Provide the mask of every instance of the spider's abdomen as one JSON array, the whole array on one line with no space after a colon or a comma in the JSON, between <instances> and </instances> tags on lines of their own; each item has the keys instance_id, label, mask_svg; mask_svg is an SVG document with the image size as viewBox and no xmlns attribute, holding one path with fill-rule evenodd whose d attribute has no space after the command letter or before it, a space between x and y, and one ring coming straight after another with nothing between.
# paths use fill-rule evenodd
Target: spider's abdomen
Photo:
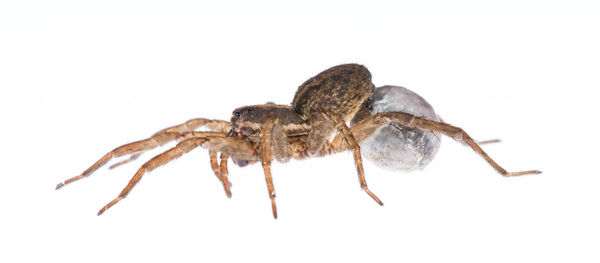
<instances>
[{"instance_id":1,"label":"spider's abdomen","mask_svg":"<svg viewBox=\"0 0 600 263\"><path fill-rule=\"evenodd\" d=\"M297 91L293 100L292 106L296 112L305 117L323 112L329 112L337 115L343 118L345 122L349 121L358 110L360 106L370 95L374 91L374 86L371 81L371 75L367 68L361 65L355 64L343 64L328 69L313 77L302 84Z\"/></svg>"}]
</instances>

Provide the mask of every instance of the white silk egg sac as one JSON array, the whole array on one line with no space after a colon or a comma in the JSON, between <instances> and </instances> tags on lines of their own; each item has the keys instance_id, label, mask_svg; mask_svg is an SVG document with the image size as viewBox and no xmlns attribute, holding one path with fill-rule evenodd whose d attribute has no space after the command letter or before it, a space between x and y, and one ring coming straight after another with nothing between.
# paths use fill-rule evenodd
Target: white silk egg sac
<instances>
[{"instance_id":1,"label":"white silk egg sac","mask_svg":"<svg viewBox=\"0 0 600 263\"><path fill-rule=\"evenodd\" d=\"M369 137L359 143L362 155L371 162L384 169L400 172L405 172L422 169L432 161L439 148L441 136L437 133L403 126L393 121L381 127ZM353 124L368 117L381 112L403 112L434 121L440 121L431 105L417 94L403 87L397 86L384 86L375 89L369 100L364 103L352 122Z\"/></svg>"}]
</instances>

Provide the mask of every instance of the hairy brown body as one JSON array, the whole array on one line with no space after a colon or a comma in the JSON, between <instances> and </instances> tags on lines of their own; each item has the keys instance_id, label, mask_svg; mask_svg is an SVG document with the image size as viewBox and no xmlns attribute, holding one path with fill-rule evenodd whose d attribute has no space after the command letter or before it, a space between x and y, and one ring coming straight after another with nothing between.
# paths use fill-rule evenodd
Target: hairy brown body
<instances>
[{"instance_id":1,"label":"hairy brown body","mask_svg":"<svg viewBox=\"0 0 600 263\"><path fill-rule=\"evenodd\" d=\"M360 105L370 96L374 89L374 85L371 81L371 75L367 68L358 64L345 64L330 68L311 78L302 84L297 91L292 102L293 109L304 118L309 119L313 116L317 116L324 112L328 112L341 117L347 123L358 110Z\"/></svg>"}]
</instances>

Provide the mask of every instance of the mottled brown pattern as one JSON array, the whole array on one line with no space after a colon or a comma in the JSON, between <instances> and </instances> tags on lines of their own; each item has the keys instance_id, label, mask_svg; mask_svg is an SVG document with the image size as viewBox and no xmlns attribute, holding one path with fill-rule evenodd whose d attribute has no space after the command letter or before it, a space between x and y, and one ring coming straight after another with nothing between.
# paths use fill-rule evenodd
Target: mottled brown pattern
<instances>
[{"instance_id":1,"label":"mottled brown pattern","mask_svg":"<svg viewBox=\"0 0 600 263\"><path fill-rule=\"evenodd\" d=\"M312 129L308 136L308 151L310 155L315 155L323 146L327 140L336 131L331 121L322 115L326 112L342 118L344 122L349 122L359 108L374 90L374 86L371 81L371 75L367 68L358 64L343 64L328 69L311 78L302 84L297 91L291 105L297 113L310 122Z\"/></svg>"},{"instance_id":2,"label":"mottled brown pattern","mask_svg":"<svg viewBox=\"0 0 600 263\"><path fill-rule=\"evenodd\" d=\"M319 114L326 111L341 117L347 123L356 112L363 101L367 99L374 90L374 86L371 80L371 75L367 68L358 64L345 64L330 68L311 78L302 84L297 91L292 102L293 109L306 119L310 119L311 115Z\"/></svg>"}]
</instances>

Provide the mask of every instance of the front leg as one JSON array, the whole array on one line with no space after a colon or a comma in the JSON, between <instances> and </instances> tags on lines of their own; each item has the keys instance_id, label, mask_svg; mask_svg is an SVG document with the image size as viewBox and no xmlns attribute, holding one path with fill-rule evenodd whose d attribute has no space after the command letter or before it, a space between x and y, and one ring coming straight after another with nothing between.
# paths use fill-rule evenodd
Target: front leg
<instances>
[{"instance_id":1,"label":"front leg","mask_svg":"<svg viewBox=\"0 0 600 263\"><path fill-rule=\"evenodd\" d=\"M194 137L182 141L172 148L156 156L140 167L136 173L131 179L127 185L117 197L103 207L98 213L99 216L118 202L125 198L147 172L149 172L156 168L180 157L184 154L198 147L201 147L213 151L223 152L234 158L249 160L256 160L257 158L255 149L249 142L227 137L205 136L205 134L211 134L206 132L196 132Z\"/></svg>"},{"instance_id":2,"label":"front leg","mask_svg":"<svg viewBox=\"0 0 600 263\"><path fill-rule=\"evenodd\" d=\"M221 165L220 167L217 158L217 152L213 150L209 150L209 159L211 167L218 180L222 183L227 197L231 198L230 184L228 180L227 161L227 155L222 153L221 156Z\"/></svg>"},{"instance_id":3,"label":"front leg","mask_svg":"<svg viewBox=\"0 0 600 263\"><path fill-rule=\"evenodd\" d=\"M261 126L261 133L260 144L259 149L261 162L264 172L268 190L269 197L271 201L272 210L274 218L277 219L277 211L275 199L275 194L274 187L271 174L271 162L272 158L271 153L271 137L276 120L276 117L269 117Z\"/></svg>"},{"instance_id":4,"label":"front leg","mask_svg":"<svg viewBox=\"0 0 600 263\"><path fill-rule=\"evenodd\" d=\"M56 187L57 190L68 184L86 177L90 176L92 173L112 159L121 156L131 155L130 158L115 164L110 167L111 169L134 160L136 159L144 152L163 145L175 140L180 139L186 134L191 134L196 128L205 127L216 134L223 134L223 137L231 128L231 124L228 122L220 120L212 120L200 118L195 119L189 120L184 123L164 129L156 133L149 138L120 146L107 153L87 169L79 175L68 179L60 183Z\"/></svg>"}]
</instances>

